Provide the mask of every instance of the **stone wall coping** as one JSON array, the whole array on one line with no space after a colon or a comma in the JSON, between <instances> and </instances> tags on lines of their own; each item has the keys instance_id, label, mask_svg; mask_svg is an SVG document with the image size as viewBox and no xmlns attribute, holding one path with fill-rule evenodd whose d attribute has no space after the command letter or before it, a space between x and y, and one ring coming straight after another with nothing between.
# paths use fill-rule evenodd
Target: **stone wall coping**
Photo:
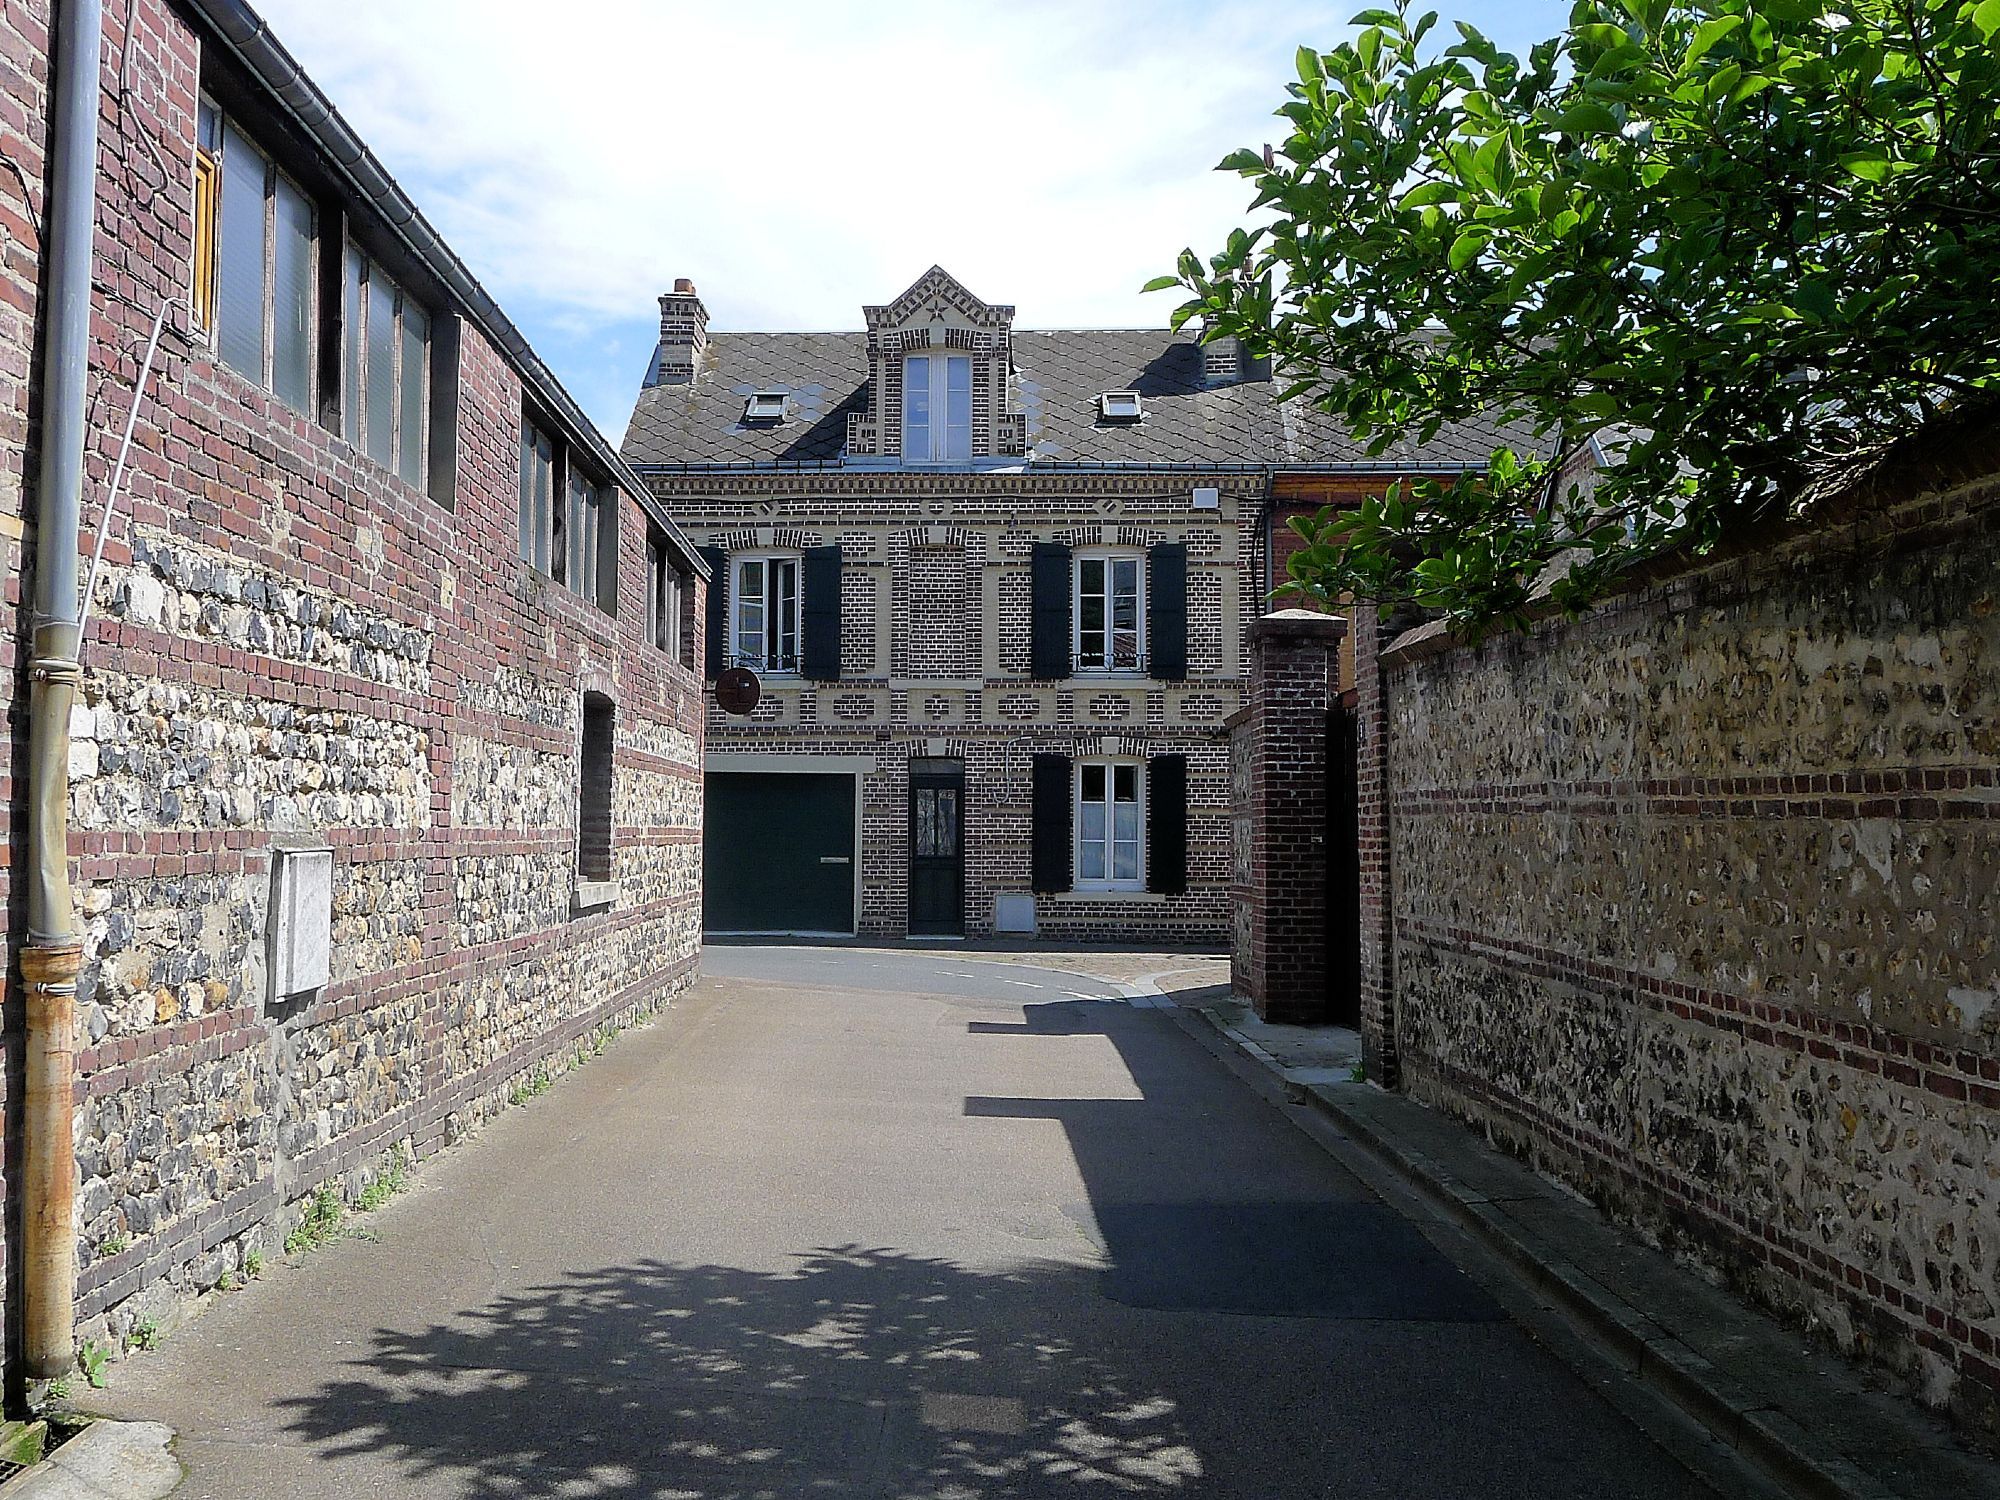
<instances>
[{"instance_id":1,"label":"stone wall coping","mask_svg":"<svg viewBox=\"0 0 2000 1500\"><path fill-rule=\"evenodd\" d=\"M1307 609L1293 608L1268 613L1254 620L1249 627L1249 637L1253 643L1266 640L1320 640L1329 643L1337 643L1346 634L1347 622L1342 616Z\"/></svg>"}]
</instances>

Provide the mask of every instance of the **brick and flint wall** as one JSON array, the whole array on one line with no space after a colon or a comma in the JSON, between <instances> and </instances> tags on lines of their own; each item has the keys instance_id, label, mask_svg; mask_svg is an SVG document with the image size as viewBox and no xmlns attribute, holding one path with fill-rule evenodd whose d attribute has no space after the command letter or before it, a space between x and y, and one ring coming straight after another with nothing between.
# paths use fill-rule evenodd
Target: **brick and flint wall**
<instances>
[{"instance_id":1,"label":"brick and flint wall","mask_svg":"<svg viewBox=\"0 0 2000 1500\"><path fill-rule=\"evenodd\" d=\"M1992 1431L2000 1426L2000 733L2000 459L1987 438L1981 463L1838 501L1778 543L1623 594L1582 620L1463 650L1418 637L1384 652L1364 615L1360 656L1364 809L1366 1012L1371 1071L1474 1123L1803 1327L1902 1376L1910 1388Z\"/></svg>"},{"instance_id":2,"label":"brick and flint wall","mask_svg":"<svg viewBox=\"0 0 2000 1500\"><path fill-rule=\"evenodd\" d=\"M710 710L707 745L715 752L871 757L861 785L860 932L888 937L907 930L909 868L908 764L914 757L962 757L966 766L965 923L969 936L993 932L996 894L1030 891L1031 769L1034 755L1188 756L1188 887L1185 894L1049 892L1036 897L1038 933L1055 940L1222 945L1228 940L1231 845L1227 720L1242 699L1245 628L1261 609L1256 521L1262 477L1170 474L661 473L653 477L657 494L697 542L732 551L842 547L842 680L827 683L769 675L759 707L746 720ZM1176 541L1188 546L1188 676L1180 682L1127 674L1035 681L1030 668L1030 549L1035 541L1134 548ZM1190 488L1221 483L1221 511L1192 511Z\"/></svg>"},{"instance_id":3,"label":"brick and flint wall","mask_svg":"<svg viewBox=\"0 0 2000 1500\"><path fill-rule=\"evenodd\" d=\"M461 325L456 491L441 505L220 362L190 325L191 186L201 43L172 6L138 0L107 12L85 523L94 527L153 312L171 306L167 337L139 414L128 492L112 525L83 654L87 685L73 723L71 851L87 951L78 1004L79 1296L85 1331L119 1333L163 1295L212 1287L253 1246L271 1252L306 1194L325 1181L366 1172L399 1145L421 1155L479 1123L526 1073L565 1065L580 1037L656 1008L692 979L699 937L700 677L642 641L646 520L633 496L621 496L615 618L516 562L522 381L470 322ZM17 769L26 728L17 664L28 629L22 526L32 519L33 444L28 428L47 89L46 9L0 15L0 78L19 113L0 114L0 149L25 175L0 174L0 536L15 627L4 639ZM280 1007L269 1003L265 952L272 849L286 843L333 847L332 982ZM574 915L581 697L591 690L616 703L614 901ZM13 849L23 849L23 779L8 780ZM21 937L21 895L9 888L10 940ZM19 1048L19 1009L9 1003L7 1045Z\"/></svg>"}]
</instances>

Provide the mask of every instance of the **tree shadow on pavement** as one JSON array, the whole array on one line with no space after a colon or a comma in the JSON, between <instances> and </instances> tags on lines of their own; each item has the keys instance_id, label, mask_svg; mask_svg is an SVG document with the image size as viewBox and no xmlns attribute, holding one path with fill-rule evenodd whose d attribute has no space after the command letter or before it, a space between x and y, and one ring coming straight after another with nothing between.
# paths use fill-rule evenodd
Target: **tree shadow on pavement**
<instances>
[{"instance_id":1,"label":"tree shadow on pavement","mask_svg":"<svg viewBox=\"0 0 2000 1500\"><path fill-rule=\"evenodd\" d=\"M1204 1470L1171 1399L1136 1371L1118 1369L1052 1322L1072 1295L1052 1283L1091 1274L1057 1267L987 1274L885 1249L818 1249L784 1274L650 1261L577 1273L416 1332L380 1331L352 1375L288 1402L290 1430L331 1462L357 1455L392 1459L411 1480L444 1478L466 1496L682 1497L703 1500L861 1492L901 1495L1149 1495L1200 1487Z\"/></svg>"}]
</instances>

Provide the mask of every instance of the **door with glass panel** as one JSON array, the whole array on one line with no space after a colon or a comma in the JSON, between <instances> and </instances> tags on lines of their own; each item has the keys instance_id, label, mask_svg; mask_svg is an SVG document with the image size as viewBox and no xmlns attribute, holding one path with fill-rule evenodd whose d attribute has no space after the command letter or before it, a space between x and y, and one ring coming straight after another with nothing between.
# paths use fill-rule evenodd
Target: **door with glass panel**
<instances>
[{"instance_id":1,"label":"door with glass panel","mask_svg":"<svg viewBox=\"0 0 2000 1500\"><path fill-rule=\"evenodd\" d=\"M963 935L963 863L964 763L954 759L920 759L912 762L910 781L911 826L910 837L909 932L914 935Z\"/></svg>"}]
</instances>

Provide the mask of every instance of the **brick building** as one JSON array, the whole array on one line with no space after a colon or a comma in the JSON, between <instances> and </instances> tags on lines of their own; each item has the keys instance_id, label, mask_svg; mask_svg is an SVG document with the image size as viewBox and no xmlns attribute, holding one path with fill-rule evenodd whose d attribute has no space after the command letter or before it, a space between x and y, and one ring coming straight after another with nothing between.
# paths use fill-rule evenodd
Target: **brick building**
<instances>
[{"instance_id":1,"label":"brick building","mask_svg":"<svg viewBox=\"0 0 2000 1500\"><path fill-rule=\"evenodd\" d=\"M709 674L739 662L760 676L763 698L747 718L710 710L709 929L965 933L1035 930L1046 936L1215 943L1227 931L1229 838L1225 720L1238 706L1246 624L1262 608L1257 518L1282 432L1269 381L1230 345L1207 347L1163 331L1022 332L1010 307L985 303L936 267L890 303L865 308L863 332L823 334L710 333L706 309L688 282L662 298L661 345L624 444L625 455L706 549L720 582L709 597Z\"/></svg>"},{"instance_id":2,"label":"brick building","mask_svg":"<svg viewBox=\"0 0 2000 1500\"><path fill-rule=\"evenodd\" d=\"M1294 470L1377 487L1398 473L1483 460L1493 434L1477 425L1446 432L1423 450L1369 458L1324 415L1281 406L1269 377L1236 345L1157 330L1028 331L935 266L892 302L866 307L857 333L711 333L705 304L686 280L661 298L661 337L624 445L625 456L704 546L720 582L710 597L708 673L743 664L760 676L763 698L746 718L710 709L710 930L992 933L1220 944L1230 931L1231 799L1226 723L1243 701L1248 633L1272 586L1273 483Z\"/></svg>"},{"instance_id":3,"label":"brick building","mask_svg":"<svg viewBox=\"0 0 2000 1500\"><path fill-rule=\"evenodd\" d=\"M172 1293L204 1289L283 1237L302 1197L329 1180L353 1182L393 1149L423 1153L479 1122L523 1076L564 1066L591 1032L656 1008L692 979L699 937L702 566L673 523L258 18L236 0L138 0L106 17L100 46L50 34L50 7L9 7L0 18L0 153L21 170L0 175L0 531L15 617L4 680L17 747L27 731L23 673L39 467L55 394L46 349L52 54L98 52L95 235L87 366L82 547L89 548L157 314L164 326L137 408L126 491L110 520L81 649L83 678L70 726L69 847L84 952L75 1001L77 1313L99 1338ZM23 941L27 798L17 750L10 795L10 959ZM9 1224L39 1211L9 1179ZM8 1046L19 1056L18 1000L10 996ZM58 26L90 8L57 5Z\"/></svg>"}]
</instances>

